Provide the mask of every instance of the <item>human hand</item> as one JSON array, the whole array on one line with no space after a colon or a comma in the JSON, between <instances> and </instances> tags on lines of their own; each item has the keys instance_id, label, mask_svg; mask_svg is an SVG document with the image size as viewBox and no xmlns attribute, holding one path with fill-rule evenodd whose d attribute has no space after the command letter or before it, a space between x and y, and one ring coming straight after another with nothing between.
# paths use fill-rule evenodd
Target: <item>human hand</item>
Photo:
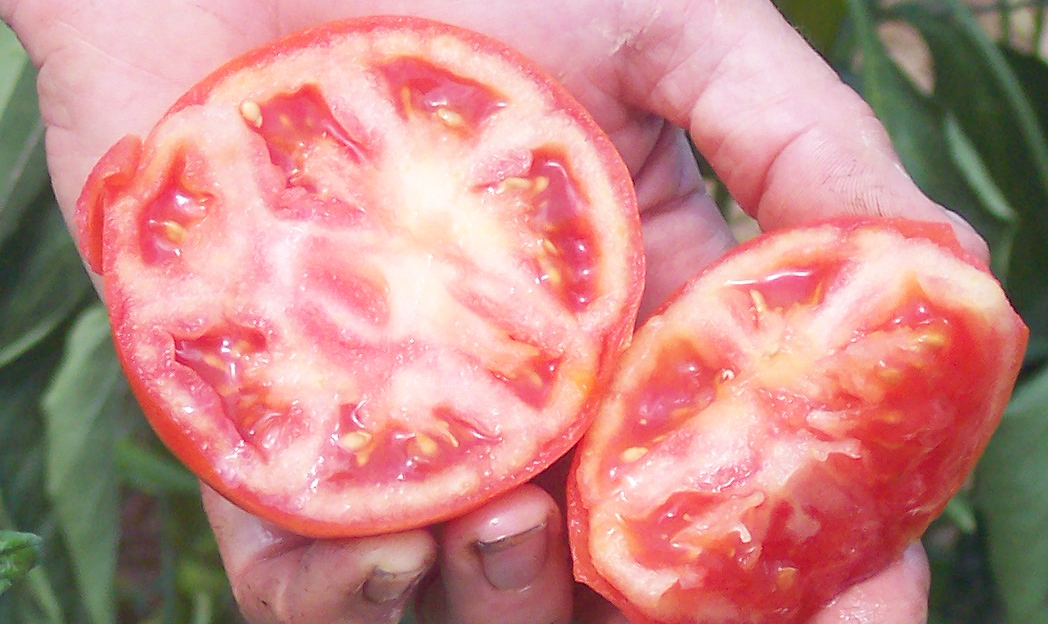
<instances>
[{"instance_id":1,"label":"human hand","mask_svg":"<svg viewBox=\"0 0 1048 624\"><path fill-rule=\"evenodd\" d=\"M446 21L494 36L521 50L561 80L608 132L633 174L642 211L648 269L642 314L646 314L693 273L731 248L732 235L704 191L684 134L686 130L743 207L767 230L839 214L881 214L950 221L948 214L922 196L902 170L873 114L796 35L767 0L680 0L626 3L574 0L551 2L401 2L386 0L268 2L240 0L141 2L80 2L76 0L2 0L0 11L19 35L40 70L39 83L51 174L59 202L68 216L91 167L111 144L126 133L145 133L174 99L210 70L236 54L287 33L326 20L360 14L409 13ZM526 486L467 516L437 528L357 540L313 541L286 534L240 511L205 488L204 497L237 598L252 621L367 622L396 621L422 573L439 560L440 577L422 596L421 616L428 622L487 622L496 613L503 622L567 622L573 609L579 621L604 624L622 617L587 593L575 593L564 548L562 516L555 499L538 487ZM877 621L922 622L928 571L918 552L848 593L819 616L818 623L844 621L879 608ZM960 238L970 250L985 257L985 245L969 228L954 222ZM530 540L498 540L524 532L546 547L541 550ZM504 547L474 548L479 541Z\"/></svg>"}]
</instances>

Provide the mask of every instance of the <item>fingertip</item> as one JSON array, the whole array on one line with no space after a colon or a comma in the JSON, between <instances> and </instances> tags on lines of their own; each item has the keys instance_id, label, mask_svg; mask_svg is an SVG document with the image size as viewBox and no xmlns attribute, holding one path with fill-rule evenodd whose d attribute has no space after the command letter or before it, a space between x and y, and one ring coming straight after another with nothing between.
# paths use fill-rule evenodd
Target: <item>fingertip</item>
<instances>
[{"instance_id":1,"label":"fingertip","mask_svg":"<svg viewBox=\"0 0 1048 624\"><path fill-rule=\"evenodd\" d=\"M930 571L928 561L922 546L918 541L909 546L899 558L879 573L847 589L833 600L830 604L811 620L808 624L840 624L846 622L891 622L895 624L923 624L927 621L928 595L930 584Z\"/></svg>"},{"instance_id":2,"label":"fingertip","mask_svg":"<svg viewBox=\"0 0 1048 624\"><path fill-rule=\"evenodd\" d=\"M437 544L428 531L416 530L396 534L364 539L375 541L370 550L363 558L363 566L371 569L361 588L361 594L366 601L378 605L382 605L406 600L414 591L437 558Z\"/></svg>"},{"instance_id":3,"label":"fingertip","mask_svg":"<svg viewBox=\"0 0 1048 624\"><path fill-rule=\"evenodd\" d=\"M258 560L238 582L237 599L249 621L360 622L391 623L399 621L436 557L436 545L426 530L416 530L400 533L359 538L316 540L276 557Z\"/></svg>"},{"instance_id":4,"label":"fingertip","mask_svg":"<svg viewBox=\"0 0 1048 624\"><path fill-rule=\"evenodd\" d=\"M429 531L421 529L392 534L357 538L314 540L285 531L238 508L208 486L201 485L202 500L215 534L235 598L247 620L253 622L289 621L332 622L348 621L395 622L399 620L418 586L437 558L437 543Z\"/></svg>"},{"instance_id":5,"label":"fingertip","mask_svg":"<svg viewBox=\"0 0 1048 624\"><path fill-rule=\"evenodd\" d=\"M931 573L929 561L925 550L919 541L915 541L904 551L901 561L902 570L900 574L903 579L910 579L909 585L917 588L918 595L927 596L931 586Z\"/></svg>"},{"instance_id":6,"label":"fingertip","mask_svg":"<svg viewBox=\"0 0 1048 624\"><path fill-rule=\"evenodd\" d=\"M506 624L535 622L568 623L571 618L573 583L560 511L550 495L539 487L527 485L502 496L481 508L445 525L442 537L440 577L424 594L420 608L420 620L428 623L451 622L458 624L490 623L493 614L498 614L498 621Z\"/></svg>"},{"instance_id":7,"label":"fingertip","mask_svg":"<svg viewBox=\"0 0 1048 624\"><path fill-rule=\"evenodd\" d=\"M531 585L546 568L560 534L560 513L552 498L540 488L530 485L526 485L497 499L487 505L447 525L444 536L445 559L444 566L447 572L460 578L486 582L495 591L515 591L524 589Z\"/></svg>"},{"instance_id":8,"label":"fingertip","mask_svg":"<svg viewBox=\"0 0 1048 624\"><path fill-rule=\"evenodd\" d=\"M990 256L989 245L973 226L957 213L944 207L942 209L954 231L962 247L983 261L989 264Z\"/></svg>"}]
</instances>

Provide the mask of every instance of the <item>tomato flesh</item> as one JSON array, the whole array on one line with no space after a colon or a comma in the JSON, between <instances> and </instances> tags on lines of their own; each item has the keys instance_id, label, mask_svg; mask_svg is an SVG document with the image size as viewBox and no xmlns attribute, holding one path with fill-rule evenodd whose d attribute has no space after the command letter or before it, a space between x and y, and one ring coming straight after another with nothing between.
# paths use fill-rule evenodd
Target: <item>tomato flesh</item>
<instances>
[{"instance_id":1,"label":"tomato flesh","mask_svg":"<svg viewBox=\"0 0 1048 624\"><path fill-rule=\"evenodd\" d=\"M231 62L185 94L141 143L125 141L95 169L78 206L82 245L103 277L117 349L136 394L161 437L204 481L247 509L299 533L320 537L371 534L420 526L462 513L537 473L567 451L585 428L634 325L643 268L638 216L628 173L610 142L565 91L517 54L488 39L441 24L408 18L372 18L329 25L267 46Z\"/></svg>"},{"instance_id":2,"label":"tomato flesh","mask_svg":"<svg viewBox=\"0 0 1048 624\"><path fill-rule=\"evenodd\" d=\"M841 590L884 567L921 533L963 483L998 422L1020 367L1028 332L989 273L965 255L942 226L917 226L890 221L828 223L764 236L711 267L638 331L596 420L577 452L569 502L577 573L640 622L803 622Z\"/></svg>"}]
</instances>

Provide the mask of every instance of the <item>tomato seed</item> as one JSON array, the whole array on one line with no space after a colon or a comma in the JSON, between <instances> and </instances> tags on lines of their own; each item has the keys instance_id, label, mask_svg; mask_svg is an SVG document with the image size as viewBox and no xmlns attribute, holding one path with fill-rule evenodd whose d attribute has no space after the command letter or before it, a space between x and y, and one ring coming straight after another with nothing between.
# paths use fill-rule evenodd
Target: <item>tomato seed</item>
<instances>
[{"instance_id":1,"label":"tomato seed","mask_svg":"<svg viewBox=\"0 0 1048 624\"><path fill-rule=\"evenodd\" d=\"M758 325L760 325L764 318L768 313L769 311L767 302L763 294L759 291L751 289L749 292Z\"/></svg>"},{"instance_id":2,"label":"tomato seed","mask_svg":"<svg viewBox=\"0 0 1048 624\"><path fill-rule=\"evenodd\" d=\"M944 346L948 343L948 338L943 332L928 332L920 335L917 341L919 345L932 347L933 348L940 348Z\"/></svg>"},{"instance_id":3,"label":"tomato seed","mask_svg":"<svg viewBox=\"0 0 1048 624\"><path fill-rule=\"evenodd\" d=\"M185 240L187 232L186 228L174 221L168 220L160 223L159 225L165 237L170 241L176 245L181 245Z\"/></svg>"},{"instance_id":4,"label":"tomato seed","mask_svg":"<svg viewBox=\"0 0 1048 624\"><path fill-rule=\"evenodd\" d=\"M530 189L533 185L532 181L525 178L513 176L502 180L495 188L496 193L516 192L521 192Z\"/></svg>"},{"instance_id":5,"label":"tomato seed","mask_svg":"<svg viewBox=\"0 0 1048 624\"><path fill-rule=\"evenodd\" d=\"M347 451L355 453L362 450L370 444L373 436L369 433L364 431L355 431L343 435L338 438L338 444Z\"/></svg>"},{"instance_id":6,"label":"tomato seed","mask_svg":"<svg viewBox=\"0 0 1048 624\"><path fill-rule=\"evenodd\" d=\"M459 129L464 127L465 123L463 116L445 107L440 107L434 113L437 118L448 127L455 129Z\"/></svg>"},{"instance_id":7,"label":"tomato seed","mask_svg":"<svg viewBox=\"0 0 1048 624\"><path fill-rule=\"evenodd\" d=\"M649 449L645 447L631 447L620 453L620 459L625 463L633 463L640 459L649 452Z\"/></svg>"},{"instance_id":8,"label":"tomato seed","mask_svg":"<svg viewBox=\"0 0 1048 624\"><path fill-rule=\"evenodd\" d=\"M796 583L798 575L798 569L794 567L783 567L777 571L775 579L776 586L781 590L787 590L793 587Z\"/></svg>"},{"instance_id":9,"label":"tomato seed","mask_svg":"<svg viewBox=\"0 0 1048 624\"><path fill-rule=\"evenodd\" d=\"M251 100L246 100L241 105L239 110L242 117L251 125L256 129L261 128L263 123L262 110L258 102Z\"/></svg>"},{"instance_id":10,"label":"tomato seed","mask_svg":"<svg viewBox=\"0 0 1048 624\"><path fill-rule=\"evenodd\" d=\"M436 441L432 438L424 433L418 433L415 435L414 442L423 456L432 457L436 455L439 447Z\"/></svg>"}]
</instances>

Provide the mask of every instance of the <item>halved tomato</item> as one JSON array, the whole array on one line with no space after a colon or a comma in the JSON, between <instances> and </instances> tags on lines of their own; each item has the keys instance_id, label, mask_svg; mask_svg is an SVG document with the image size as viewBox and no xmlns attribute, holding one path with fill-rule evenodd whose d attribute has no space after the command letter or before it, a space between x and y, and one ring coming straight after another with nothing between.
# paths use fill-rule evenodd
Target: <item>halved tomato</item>
<instances>
[{"instance_id":1,"label":"halved tomato","mask_svg":"<svg viewBox=\"0 0 1048 624\"><path fill-rule=\"evenodd\" d=\"M569 486L569 518L577 576L613 601L638 623L801 623L846 587L880 570L922 534L969 474L1002 414L1021 365L1028 331L989 272L957 245L948 226L895 221L844 221L773 232L739 248L700 275L638 331L592 428L580 444Z\"/></svg>"},{"instance_id":2,"label":"halved tomato","mask_svg":"<svg viewBox=\"0 0 1048 624\"><path fill-rule=\"evenodd\" d=\"M145 412L162 439L201 478L237 504L290 529L311 536L362 535L415 527L456 515L533 476L569 449L589 423L612 369L632 332L644 275L639 222L629 174L610 141L572 98L530 62L493 40L443 24L410 18L380 17L329 24L263 47L219 69L180 99L143 142L131 137L117 144L91 174L78 206L79 240L91 267L102 275L118 353Z\"/></svg>"}]
</instances>

